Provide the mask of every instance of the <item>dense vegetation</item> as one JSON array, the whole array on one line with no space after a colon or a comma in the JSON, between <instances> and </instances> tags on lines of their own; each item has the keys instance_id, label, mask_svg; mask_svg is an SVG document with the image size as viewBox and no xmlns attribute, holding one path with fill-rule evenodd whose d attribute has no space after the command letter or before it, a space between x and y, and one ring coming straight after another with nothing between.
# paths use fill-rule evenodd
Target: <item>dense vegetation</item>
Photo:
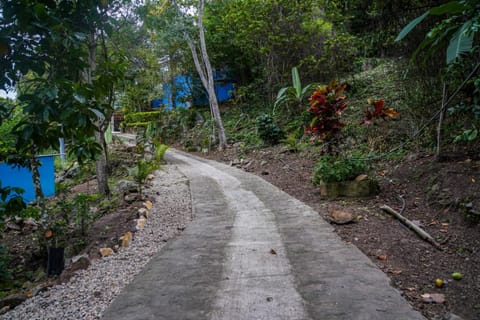
<instances>
[{"instance_id":1,"label":"dense vegetation","mask_svg":"<svg viewBox=\"0 0 480 320\"><path fill-rule=\"evenodd\" d=\"M228 144L238 144L246 154L253 149L282 143L294 152L315 149L318 166L312 174L313 181L350 179L379 159L400 157L411 150L432 152L461 151L467 154L477 152L480 145L480 55L479 48L480 5L478 1L404 0L400 1L328 0L229 0L205 1L203 10L197 8L198 1L159 1L90 0L86 1L0 0L0 89L17 92L15 100L0 98L0 161L31 168L38 201L27 208L16 196L7 200L8 195L19 191L0 185L0 228L6 219L22 214L35 217L47 231L73 223L84 233L90 222L87 202L101 203L110 196L109 178L111 155L105 138L114 109L124 115L123 130L138 132L139 157L130 172L140 191L146 176L156 167L166 147L161 144L178 144L192 151L210 151L218 146L218 116L206 106L196 105L187 109L152 109L151 102L162 95L162 83L169 83L175 95L174 76L198 74L191 54L202 48L202 33L205 38L209 64L203 54L200 58L206 73L210 63L214 69L228 70L235 80L235 98L220 106ZM60 136L66 139L70 165L76 163L85 171L95 171L100 193L95 197L80 196L67 200L61 197L52 207L46 205L39 183L37 155L48 150L57 150ZM0 245L0 279L9 277L7 252ZM76 207L74 217L56 218ZM203 13L203 30L198 30L198 14ZM151 150L154 156L145 157L145 150Z\"/></svg>"}]
</instances>

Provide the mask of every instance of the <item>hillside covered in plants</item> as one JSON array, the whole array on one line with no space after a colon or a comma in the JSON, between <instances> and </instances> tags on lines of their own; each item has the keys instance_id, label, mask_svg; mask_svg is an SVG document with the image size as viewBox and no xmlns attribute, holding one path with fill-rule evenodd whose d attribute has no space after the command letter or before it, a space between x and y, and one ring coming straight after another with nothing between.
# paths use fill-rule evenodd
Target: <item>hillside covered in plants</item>
<instances>
[{"instance_id":1,"label":"hillside covered in plants","mask_svg":"<svg viewBox=\"0 0 480 320\"><path fill-rule=\"evenodd\" d=\"M480 59L479 44L480 4L475 0L441 1L232 0L228 1L128 1L120 0L74 1L1 1L0 6L0 164L30 169L36 199L27 204L20 188L0 183L0 298L32 295L38 285L70 278L48 269L48 249L63 241L66 261L83 254L98 258L99 245L113 246L131 227L131 211L150 200L148 190L152 172L160 168L168 146L220 161L258 175L316 209L344 240L355 245L382 269L412 305L430 319L441 319L455 314L469 320L480 318ZM55 156L56 197L46 198L41 188L39 154ZM428 233L426 241L379 208L387 205ZM352 197L346 183L368 182L366 188ZM118 136L119 131L137 136L132 146ZM112 214L126 222L111 230ZM219 91L228 84L228 98L219 99ZM0 308L13 308L16 303L1 302ZM429 294L440 294L443 300L428 299Z\"/></svg>"}]
</instances>

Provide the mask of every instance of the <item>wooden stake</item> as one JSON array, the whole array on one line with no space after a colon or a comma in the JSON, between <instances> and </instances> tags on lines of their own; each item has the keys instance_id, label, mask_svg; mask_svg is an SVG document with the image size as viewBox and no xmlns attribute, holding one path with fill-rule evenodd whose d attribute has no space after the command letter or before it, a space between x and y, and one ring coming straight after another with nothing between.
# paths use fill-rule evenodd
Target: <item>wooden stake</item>
<instances>
[{"instance_id":1,"label":"wooden stake","mask_svg":"<svg viewBox=\"0 0 480 320\"><path fill-rule=\"evenodd\" d=\"M412 230L419 236L424 240L430 243L436 248L440 250L442 250L439 244L426 232L417 225L390 207L386 205L384 205L379 208L391 214Z\"/></svg>"}]
</instances>

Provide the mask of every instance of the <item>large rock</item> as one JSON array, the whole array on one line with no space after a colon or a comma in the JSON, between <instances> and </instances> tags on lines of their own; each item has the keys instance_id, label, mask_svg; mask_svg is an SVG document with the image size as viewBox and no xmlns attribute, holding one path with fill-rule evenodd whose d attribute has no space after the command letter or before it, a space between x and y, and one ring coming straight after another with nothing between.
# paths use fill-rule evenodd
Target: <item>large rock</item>
<instances>
[{"instance_id":1,"label":"large rock","mask_svg":"<svg viewBox=\"0 0 480 320\"><path fill-rule=\"evenodd\" d=\"M24 302L24 301L28 299L28 297L26 294L20 293L16 293L18 294L13 294L6 297L0 300L0 308L4 308L6 306L10 306L8 307L13 308Z\"/></svg>"},{"instance_id":2,"label":"large rock","mask_svg":"<svg viewBox=\"0 0 480 320\"><path fill-rule=\"evenodd\" d=\"M79 255L72 258L72 261L68 268L71 271L75 271L87 269L91 264L91 261L87 254L83 254L85 255Z\"/></svg>"},{"instance_id":3,"label":"large rock","mask_svg":"<svg viewBox=\"0 0 480 320\"><path fill-rule=\"evenodd\" d=\"M330 220L332 223L339 224L346 224L350 223L354 221L354 217L352 213L348 211L344 210L333 210L330 214Z\"/></svg>"}]
</instances>

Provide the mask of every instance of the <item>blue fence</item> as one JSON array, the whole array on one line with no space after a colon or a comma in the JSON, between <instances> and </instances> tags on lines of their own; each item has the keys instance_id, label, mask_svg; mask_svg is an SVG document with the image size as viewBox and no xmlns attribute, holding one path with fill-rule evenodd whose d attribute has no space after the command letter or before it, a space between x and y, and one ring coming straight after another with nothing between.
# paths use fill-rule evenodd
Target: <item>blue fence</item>
<instances>
[{"instance_id":1,"label":"blue fence","mask_svg":"<svg viewBox=\"0 0 480 320\"><path fill-rule=\"evenodd\" d=\"M35 192L31 172L29 168L19 167L15 167L9 164L1 163L0 166L0 179L2 187L10 186L11 187L17 187L22 188L25 192L21 195L25 202L29 202L35 200ZM54 155L49 155L47 156L39 156L38 158L41 164L39 169L41 186L45 197L47 197L55 195Z\"/></svg>"}]
</instances>

